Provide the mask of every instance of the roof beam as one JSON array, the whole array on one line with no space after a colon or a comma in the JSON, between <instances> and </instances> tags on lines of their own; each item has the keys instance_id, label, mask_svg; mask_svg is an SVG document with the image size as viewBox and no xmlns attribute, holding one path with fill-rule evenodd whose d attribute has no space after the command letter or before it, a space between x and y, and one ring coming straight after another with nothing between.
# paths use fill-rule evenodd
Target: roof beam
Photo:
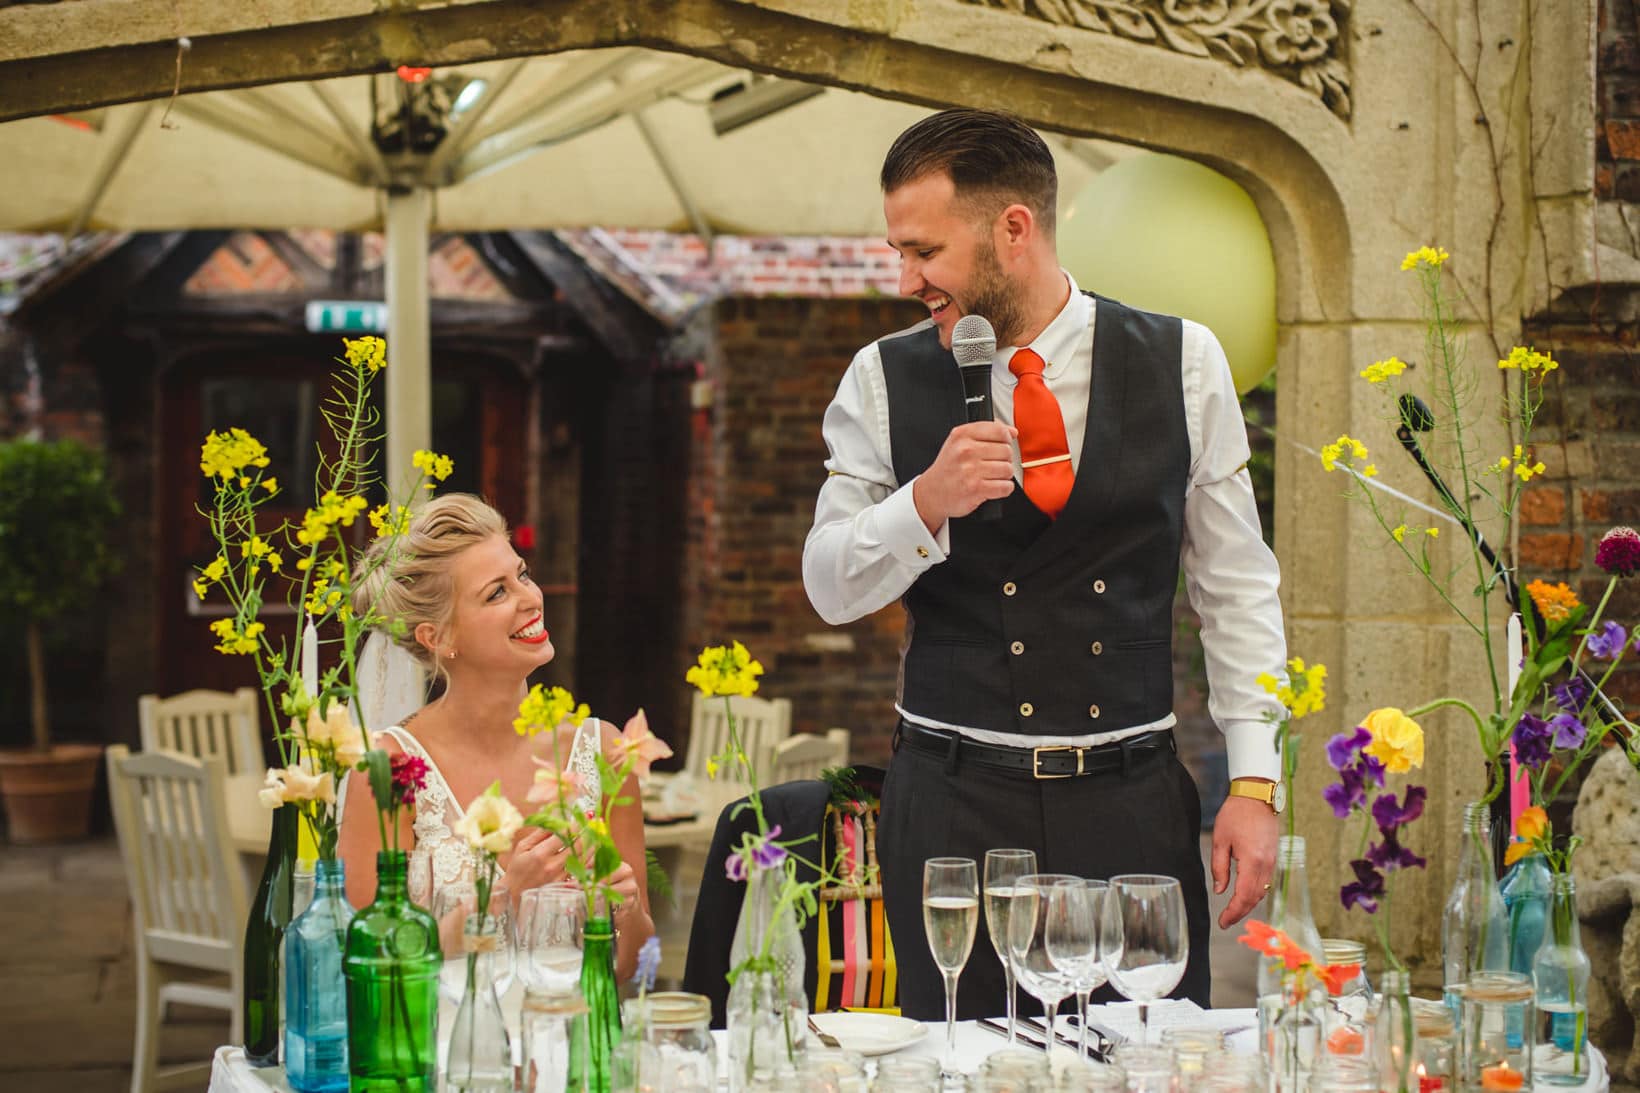
<instances>
[{"instance_id":1,"label":"roof beam","mask_svg":"<svg viewBox=\"0 0 1640 1093\"><path fill-rule=\"evenodd\" d=\"M127 123L114 138L98 168L86 195L75 213L67 232L70 237L79 235L87 226L96 208L100 203L113 179L124 162L152 112L155 104L151 102L129 107Z\"/></svg>"}]
</instances>

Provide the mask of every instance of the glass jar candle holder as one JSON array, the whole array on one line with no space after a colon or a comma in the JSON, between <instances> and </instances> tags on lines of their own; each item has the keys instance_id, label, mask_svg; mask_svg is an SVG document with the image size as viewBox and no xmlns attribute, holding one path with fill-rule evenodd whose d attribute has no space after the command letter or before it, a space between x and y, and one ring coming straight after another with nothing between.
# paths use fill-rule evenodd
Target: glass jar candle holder
<instances>
[{"instance_id":1,"label":"glass jar candle holder","mask_svg":"<svg viewBox=\"0 0 1640 1093\"><path fill-rule=\"evenodd\" d=\"M867 1093L868 1088L862 1055L839 1048L809 1048L797 1071L795 1087L800 1093Z\"/></svg>"},{"instance_id":2,"label":"glass jar candle holder","mask_svg":"<svg viewBox=\"0 0 1640 1093\"><path fill-rule=\"evenodd\" d=\"M1224 1032L1218 1028L1203 1026L1177 1026L1162 1030L1161 1045L1174 1051L1175 1073L1181 1093L1194 1090L1204 1074L1207 1058L1225 1051Z\"/></svg>"},{"instance_id":3,"label":"glass jar candle holder","mask_svg":"<svg viewBox=\"0 0 1640 1093\"><path fill-rule=\"evenodd\" d=\"M1532 981L1525 974L1512 972L1478 972L1460 989L1457 1019L1459 1088L1466 1093L1513 1093L1532 1086L1532 1062L1536 1022ZM1510 1035L1514 1030L1527 1030L1525 1037Z\"/></svg>"},{"instance_id":4,"label":"glass jar candle holder","mask_svg":"<svg viewBox=\"0 0 1640 1093\"><path fill-rule=\"evenodd\" d=\"M1054 1093L1123 1093L1126 1088L1126 1076L1121 1067L1115 1064L1092 1061L1073 1061L1064 1067L1056 1074L1053 1086Z\"/></svg>"},{"instance_id":5,"label":"glass jar candle holder","mask_svg":"<svg viewBox=\"0 0 1640 1093\"><path fill-rule=\"evenodd\" d=\"M1455 1031L1451 1010L1442 1002L1413 997L1411 1001L1415 1028L1414 1059L1418 1093L1446 1093L1454 1089Z\"/></svg>"},{"instance_id":6,"label":"glass jar candle holder","mask_svg":"<svg viewBox=\"0 0 1640 1093\"><path fill-rule=\"evenodd\" d=\"M969 1089L975 1093L1044 1093L1051 1088L1052 1082L1047 1056L1041 1052L1009 1047L987 1057L969 1081Z\"/></svg>"},{"instance_id":7,"label":"glass jar candle holder","mask_svg":"<svg viewBox=\"0 0 1640 1093\"><path fill-rule=\"evenodd\" d=\"M1317 1062L1310 1076L1310 1089L1317 1093L1379 1093L1380 1085L1377 1069L1369 1058L1363 1055L1324 1054Z\"/></svg>"},{"instance_id":8,"label":"glass jar candle holder","mask_svg":"<svg viewBox=\"0 0 1640 1093\"><path fill-rule=\"evenodd\" d=\"M1126 1075L1126 1090L1130 1093L1174 1093L1175 1057L1172 1049L1159 1045L1130 1044L1123 1044L1117 1051L1116 1061Z\"/></svg>"},{"instance_id":9,"label":"glass jar candle holder","mask_svg":"<svg viewBox=\"0 0 1640 1093\"><path fill-rule=\"evenodd\" d=\"M521 1011L522 1064L519 1074L519 1093L559 1093L566 1089L571 1027L576 1020L583 1019L587 1009L577 989L556 991L533 988L526 989Z\"/></svg>"},{"instance_id":10,"label":"glass jar candle holder","mask_svg":"<svg viewBox=\"0 0 1640 1093\"><path fill-rule=\"evenodd\" d=\"M616 1049L615 1088L638 1091L657 1090L711 1093L716 1087L716 1047L710 1032L710 1001L706 996L681 992L654 992L627 1001L623 1008L623 1025L629 1032Z\"/></svg>"},{"instance_id":11,"label":"glass jar candle holder","mask_svg":"<svg viewBox=\"0 0 1640 1093\"><path fill-rule=\"evenodd\" d=\"M1324 962L1330 965L1355 963L1360 969L1353 978L1344 983L1338 994L1327 996L1323 1020L1323 1052L1328 1055L1369 1056L1372 1026L1369 1014L1375 996L1365 973L1365 944L1345 939L1327 938L1323 940Z\"/></svg>"},{"instance_id":12,"label":"glass jar candle holder","mask_svg":"<svg viewBox=\"0 0 1640 1093\"><path fill-rule=\"evenodd\" d=\"M878 1059L875 1079L873 1086L875 1093L940 1093L942 1086L940 1062L937 1058L922 1056L887 1055Z\"/></svg>"}]
</instances>

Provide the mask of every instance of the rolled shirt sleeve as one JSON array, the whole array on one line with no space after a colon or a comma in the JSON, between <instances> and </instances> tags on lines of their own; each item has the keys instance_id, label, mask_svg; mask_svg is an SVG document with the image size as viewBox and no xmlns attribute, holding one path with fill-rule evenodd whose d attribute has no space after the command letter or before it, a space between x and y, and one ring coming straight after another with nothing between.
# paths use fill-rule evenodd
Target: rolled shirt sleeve
<instances>
[{"instance_id":1,"label":"rolled shirt sleeve","mask_svg":"<svg viewBox=\"0 0 1640 1093\"><path fill-rule=\"evenodd\" d=\"M943 524L937 534L930 534L917 512L912 491L915 479L902 485L895 478L889 441L887 394L875 342L856 353L822 422L829 454L825 466L829 476L818 494L815 521L803 548L804 587L819 616L834 626L861 618L900 598L922 572L945 560L949 546L949 527Z\"/></svg>"},{"instance_id":2,"label":"rolled shirt sleeve","mask_svg":"<svg viewBox=\"0 0 1640 1093\"><path fill-rule=\"evenodd\" d=\"M1209 688L1209 713L1225 736L1229 776L1279 779L1282 765L1276 748L1275 721L1283 712L1278 701L1255 682L1263 672L1281 678L1286 658L1276 558L1263 539L1247 463L1249 454L1245 426L1228 363L1216 338L1204 327L1186 320L1183 343L1185 404L1193 458L1184 509L1185 527L1181 559L1188 597L1199 617Z\"/></svg>"}]
</instances>

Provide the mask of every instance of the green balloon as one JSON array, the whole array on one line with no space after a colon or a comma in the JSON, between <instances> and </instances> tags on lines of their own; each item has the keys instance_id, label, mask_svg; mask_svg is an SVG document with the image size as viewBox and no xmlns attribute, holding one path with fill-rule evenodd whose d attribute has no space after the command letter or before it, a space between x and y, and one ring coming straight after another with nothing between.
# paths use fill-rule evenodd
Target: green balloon
<instances>
[{"instance_id":1,"label":"green balloon","mask_svg":"<svg viewBox=\"0 0 1640 1093\"><path fill-rule=\"evenodd\" d=\"M1138 308L1181 316L1203 324L1216 335L1227 355L1237 391L1245 394L1266 376L1275 363L1276 331L1274 262L1268 234L1252 200L1238 184L1203 165L1187 159L1146 152L1115 162L1076 195L1056 230L1059 259L1081 286Z\"/></svg>"}]
</instances>

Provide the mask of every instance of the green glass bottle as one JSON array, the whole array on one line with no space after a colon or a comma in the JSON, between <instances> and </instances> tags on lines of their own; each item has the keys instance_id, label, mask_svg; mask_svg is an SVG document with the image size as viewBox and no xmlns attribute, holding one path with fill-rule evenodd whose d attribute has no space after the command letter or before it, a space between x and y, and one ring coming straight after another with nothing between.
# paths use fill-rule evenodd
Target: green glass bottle
<instances>
[{"instance_id":1,"label":"green glass bottle","mask_svg":"<svg viewBox=\"0 0 1640 1093\"><path fill-rule=\"evenodd\" d=\"M583 954L580 988L588 1012L572 1026L569 1067L569 1088L594 1093L610 1093L612 1080L612 1056L622 1037L618 988L614 967L615 949L612 919L606 914L589 916L583 928Z\"/></svg>"},{"instance_id":2,"label":"green glass bottle","mask_svg":"<svg viewBox=\"0 0 1640 1093\"><path fill-rule=\"evenodd\" d=\"M301 814L295 806L273 809L270 840L264 866L247 919L243 956L243 1015L247 1061L254 1067L271 1067L279 1064L280 1032L280 959L284 933L292 918L293 880Z\"/></svg>"},{"instance_id":3,"label":"green glass bottle","mask_svg":"<svg viewBox=\"0 0 1640 1093\"><path fill-rule=\"evenodd\" d=\"M344 970L347 993L350 1093L437 1093L438 974L443 964L436 919L409 901L406 888L407 856L404 851L382 851L377 856L377 891L374 901L356 914L348 929Z\"/></svg>"}]
</instances>

